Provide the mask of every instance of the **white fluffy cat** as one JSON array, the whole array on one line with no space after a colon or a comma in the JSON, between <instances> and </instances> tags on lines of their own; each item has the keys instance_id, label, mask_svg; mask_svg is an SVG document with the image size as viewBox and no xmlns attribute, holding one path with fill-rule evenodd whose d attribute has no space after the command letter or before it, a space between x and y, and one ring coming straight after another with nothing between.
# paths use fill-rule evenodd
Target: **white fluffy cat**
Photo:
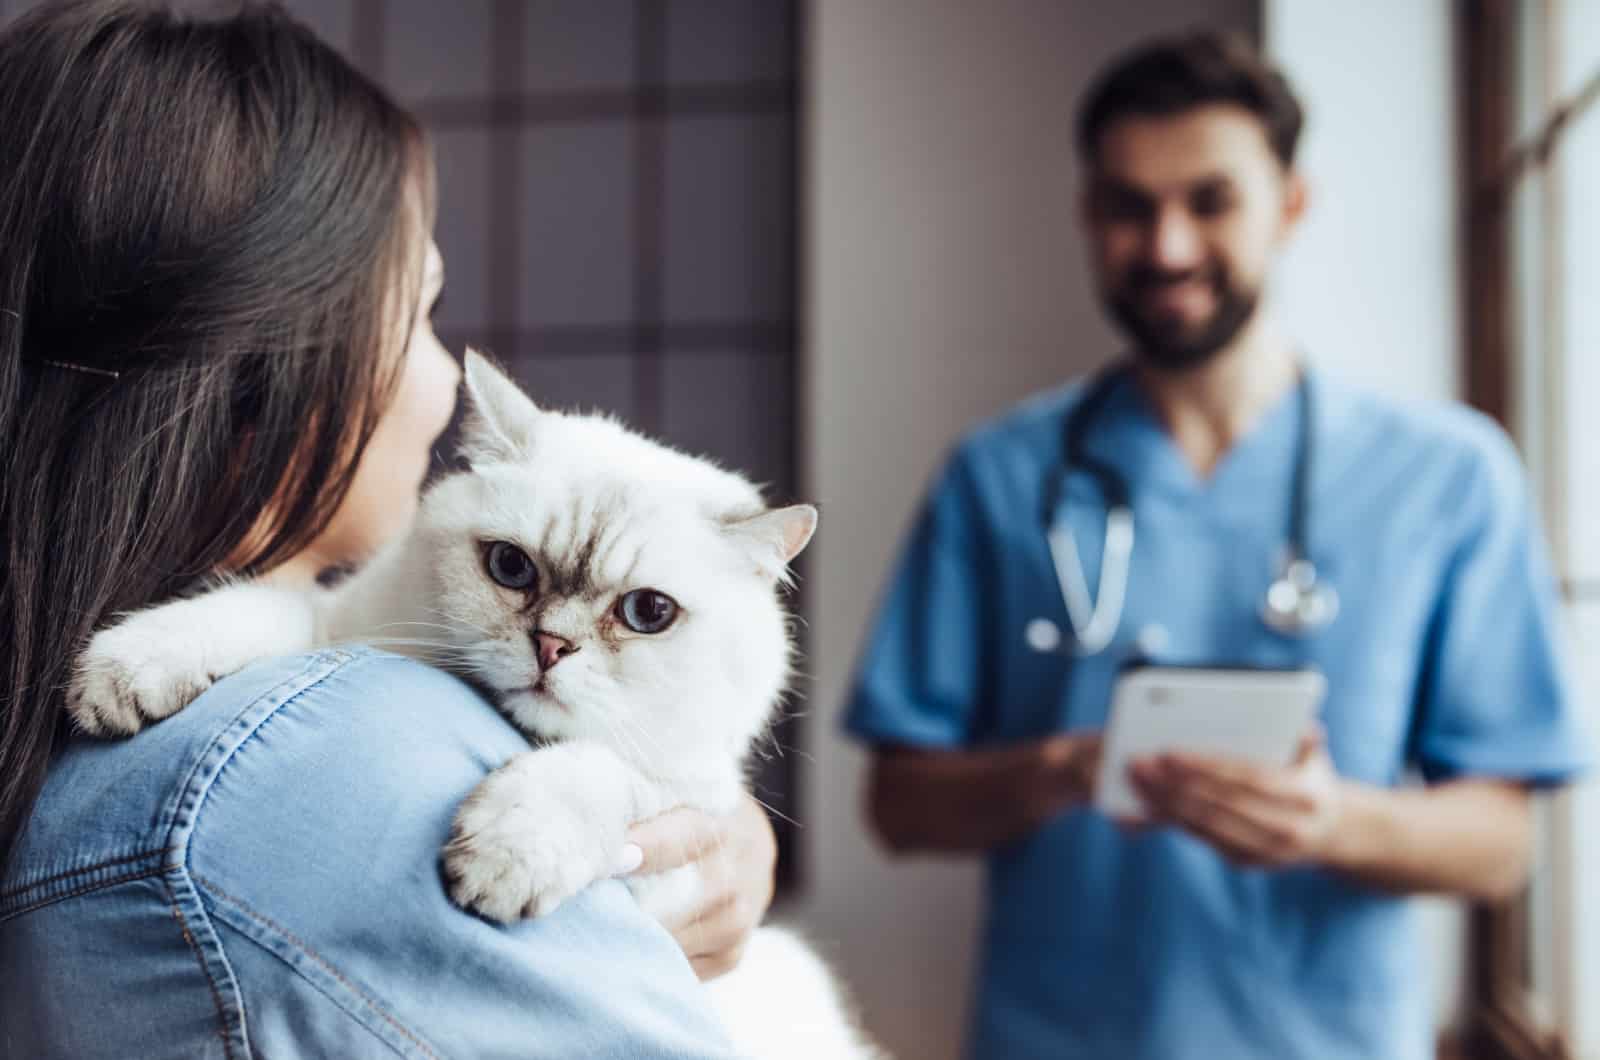
<instances>
[{"instance_id":1,"label":"white fluffy cat","mask_svg":"<svg viewBox=\"0 0 1600 1060\"><path fill-rule=\"evenodd\" d=\"M791 647L777 590L816 526L816 510L805 504L768 511L755 487L738 475L643 438L607 418L542 411L484 359L469 350L465 364L469 409L461 448L471 470L449 476L428 490L411 531L335 590L305 595L246 581L135 614L92 638L69 694L69 709L83 730L126 735L181 708L217 678L257 659L343 642L372 641L455 670L488 690L517 726L542 742L490 775L460 807L442 862L456 902L500 922L548 914L574 893L611 871L631 823L680 804L725 814L743 794L743 757L767 722L788 677ZM775 929L760 929L738 968L708 986L738 1050L755 1057L864 1058L876 1055L850 1027L828 972L802 942ZM663 919L694 902L699 881L693 866L628 882L643 907Z\"/></svg>"}]
</instances>

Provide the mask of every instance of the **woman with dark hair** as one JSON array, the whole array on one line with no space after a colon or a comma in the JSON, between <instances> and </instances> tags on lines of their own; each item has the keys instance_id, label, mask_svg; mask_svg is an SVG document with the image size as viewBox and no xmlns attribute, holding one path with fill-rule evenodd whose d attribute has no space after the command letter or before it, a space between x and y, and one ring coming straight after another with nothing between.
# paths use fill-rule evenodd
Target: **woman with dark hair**
<instances>
[{"instance_id":1,"label":"woman with dark hair","mask_svg":"<svg viewBox=\"0 0 1600 1060\"><path fill-rule=\"evenodd\" d=\"M417 125L333 51L272 8L200 21L124 2L52 5L0 34L0 598L0 1056L713 1056L725 1051L682 953L614 881L591 887L560 917L499 929L449 905L436 859L459 799L525 742L464 684L414 662L356 648L272 661L222 681L187 710L127 742L97 743L71 734L61 700L76 654L98 626L227 574L301 585L363 557L409 522L434 441L450 418L458 371L427 322L443 271L432 242L431 161ZM771 895L770 831L757 810L729 823L665 818L636 832L648 868L664 868L663 849L721 837L709 876L729 882L677 936L703 976L725 967Z\"/></svg>"}]
</instances>

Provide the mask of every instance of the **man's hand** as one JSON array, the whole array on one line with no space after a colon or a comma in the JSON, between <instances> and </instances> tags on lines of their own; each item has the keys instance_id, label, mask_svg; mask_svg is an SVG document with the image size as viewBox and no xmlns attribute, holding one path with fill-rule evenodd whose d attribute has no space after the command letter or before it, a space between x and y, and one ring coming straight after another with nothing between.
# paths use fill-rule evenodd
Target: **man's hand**
<instances>
[{"instance_id":1,"label":"man's hand","mask_svg":"<svg viewBox=\"0 0 1600 1060\"><path fill-rule=\"evenodd\" d=\"M722 819L688 808L675 809L634 825L627 836L643 856L631 872L654 873L693 863L697 865L703 885L701 902L675 922L664 924L687 955L697 975L704 981L716 978L737 966L750 935L762 920L773 898L776 840L766 814L748 794L735 811ZM627 862L619 869L630 872Z\"/></svg>"},{"instance_id":2,"label":"man's hand","mask_svg":"<svg viewBox=\"0 0 1600 1060\"><path fill-rule=\"evenodd\" d=\"M1101 732L1080 730L1069 734L1058 734L1045 738L1040 747L1042 765L1052 779L1049 785L1055 792L1066 793L1072 806L1093 801L1102 755L1103 737Z\"/></svg>"},{"instance_id":3,"label":"man's hand","mask_svg":"<svg viewBox=\"0 0 1600 1060\"><path fill-rule=\"evenodd\" d=\"M1265 767L1234 759L1176 753L1159 755L1137 761L1131 767L1131 780L1147 806L1151 824L1173 824L1204 840L1238 865L1272 867L1333 862L1341 834L1346 790L1326 750L1320 728L1304 739L1292 764L1282 768Z\"/></svg>"}]
</instances>

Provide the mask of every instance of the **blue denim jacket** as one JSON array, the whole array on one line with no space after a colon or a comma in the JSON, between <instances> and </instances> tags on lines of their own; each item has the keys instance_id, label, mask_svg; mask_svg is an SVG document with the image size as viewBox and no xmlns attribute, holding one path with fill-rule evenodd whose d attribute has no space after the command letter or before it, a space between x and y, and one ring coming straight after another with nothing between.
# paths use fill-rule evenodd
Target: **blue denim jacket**
<instances>
[{"instance_id":1,"label":"blue denim jacket","mask_svg":"<svg viewBox=\"0 0 1600 1060\"><path fill-rule=\"evenodd\" d=\"M640 912L620 882L597 883L549 917L501 929L452 906L439 880L438 853L458 803L486 773L525 746L520 736L470 689L446 674L395 656L357 648L264 662L221 682L184 711L128 742L75 742L57 759L0 888L0 1058L347 1057L723 1058L731 1055L683 955L661 928Z\"/></svg>"}]
</instances>

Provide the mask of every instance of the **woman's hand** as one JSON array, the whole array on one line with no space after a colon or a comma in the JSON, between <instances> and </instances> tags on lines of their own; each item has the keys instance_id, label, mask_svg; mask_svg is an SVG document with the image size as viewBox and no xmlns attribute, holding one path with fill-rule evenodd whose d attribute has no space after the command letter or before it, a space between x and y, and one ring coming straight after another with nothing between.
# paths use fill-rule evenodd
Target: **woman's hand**
<instances>
[{"instance_id":1,"label":"woman's hand","mask_svg":"<svg viewBox=\"0 0 1600 1060\"><path fill-rule=\"evenodd\" d=\"M642 853L642 861L633 872L654 873L693 863L698 866L703 885L701 901L675 922L663 923L685 952L700 980L712 980L737 966L750 935L761 922L773 898L775 881L776 840L766 814L748 793L732 813L720 818L689 808L678 808L632 826L628 838Z\"/></svg>"}]
</instances>

